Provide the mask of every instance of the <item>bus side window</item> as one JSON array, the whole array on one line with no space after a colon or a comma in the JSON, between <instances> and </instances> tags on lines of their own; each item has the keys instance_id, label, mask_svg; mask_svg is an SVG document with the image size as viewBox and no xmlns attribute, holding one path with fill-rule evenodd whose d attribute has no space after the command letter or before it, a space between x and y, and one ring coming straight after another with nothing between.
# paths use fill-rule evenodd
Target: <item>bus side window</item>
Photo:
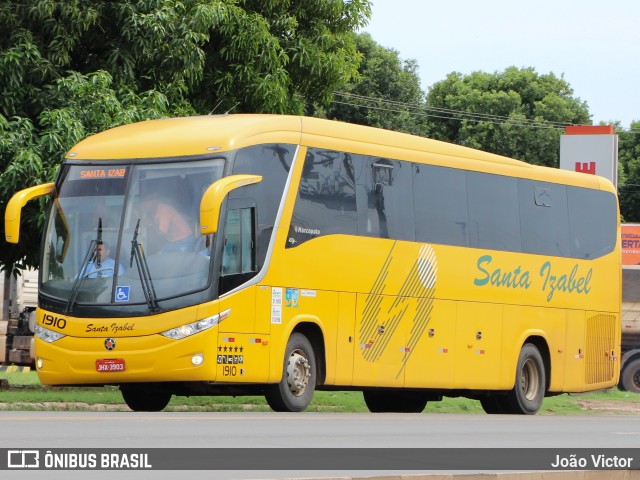
<instances>
[{"instance_id":1,"label":"bus side window","mask_svg":"<svg viewBox=\"0 0 640 480\"><path fill-rule=\"evenodd\" d=\"M414 220L411 163L409 162L369 156L356 156L355 168L357 212L358 216L358 233L364 236L405 240L415 241L415 229Z\"/></svg>"},{"instance_id":2,"label":"bus side window","mask_svg":"<svg viewBox=\"0 0 640 480\"><path fill-rule=\"evenodd\" d=\"M245 282L255 275L256 271L255 224L255 207L228 210L224 228L221 282L221 293L228 291Z\"/></svg>"}]
</instances>

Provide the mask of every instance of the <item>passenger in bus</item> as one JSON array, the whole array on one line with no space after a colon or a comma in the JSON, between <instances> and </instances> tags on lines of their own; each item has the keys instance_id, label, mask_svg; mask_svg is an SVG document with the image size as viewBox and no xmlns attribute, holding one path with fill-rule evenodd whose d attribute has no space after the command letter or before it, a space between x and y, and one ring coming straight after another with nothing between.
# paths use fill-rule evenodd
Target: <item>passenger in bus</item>
<instances>
[{"instance_id":1,"label":"passenger in bus","mask_svg":"<svg viewBox=\"0 0 640 480\"><path fill-rule=\"evenodd\" d=\"M113 277L116 266L116 263L114 259L110 257L111 250L109 244L105 242L102 242L97 245L94 258L89 262L83 271L78 277L85 278L106 278ZM118 265L118 274L121 275L124 271L123 265Z\"/></svg>"},{"instance_id":2,"label":"passenger in bus","mask_svg":"<svg viewBox=\"0 0 640 480\"><path fill-rule=\"evenodd\" d=\"M153 193L144 197L142 205L143 213L150 229L150 234L159 236L164 242L163 246L159 249L158 253L193 252L196 246L196 239L193 228L184 216L175 208L162 200L157 193Z\"/></svg>"}]
</instances>

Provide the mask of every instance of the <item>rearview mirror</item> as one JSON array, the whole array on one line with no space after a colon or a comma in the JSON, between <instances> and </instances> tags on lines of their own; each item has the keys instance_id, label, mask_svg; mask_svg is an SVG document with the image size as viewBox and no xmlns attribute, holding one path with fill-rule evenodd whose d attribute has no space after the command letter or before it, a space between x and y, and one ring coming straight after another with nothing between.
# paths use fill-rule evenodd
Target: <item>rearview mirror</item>
<instances>
[{"instance_id":1,"label":"rearview mirror","mask_svg":"<svg viewBox=\"0 0 640 480\"><path fill-rule=\"evenodd\" d=\"M35 198L50 194L54 189L54 182L39 185L22 190L13 195L7 205L5 213L5 236L7 242L17 244L19 241L21 214L22 209L27 202Z\"/></svg>"},{"instance_id":2,"label":"rearview mirror","mask_svg":"<svg viewBox=\"0 0 640 480\"><path fill-rule=\"evenodd\" d=\"M262 181L262 176L254 175L232 175L221 179L210 185L205 192L202 198L200 208L200 233L203 235L215 234L217 231L221 207L227 195L233 190Z\"/></svg>"}]
</instances>

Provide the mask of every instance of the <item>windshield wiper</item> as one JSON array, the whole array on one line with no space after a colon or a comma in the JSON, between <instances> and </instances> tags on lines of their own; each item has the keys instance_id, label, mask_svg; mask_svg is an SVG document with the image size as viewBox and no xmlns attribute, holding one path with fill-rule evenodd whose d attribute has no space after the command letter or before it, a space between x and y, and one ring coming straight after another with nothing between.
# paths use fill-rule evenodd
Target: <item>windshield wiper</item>
<instances>
[{"instance_id":1,"label":"windshield wiper","mask_svg":"<svg viewBox=\"0 0 640 480\"><path fill-rule=\"evenodd\" d=\"M141 282L144 295L151 313L159 312L160 308L157 301L157 297L143 249L139 242L137 241L140 223L140 219L138 219L131 244L130 269L133 265L134 259L135 259L136 264Z\"/></svg>"},{"instance_id":2,"label":"windshield wiper","mask_svg":"<svg viewBox=\"0 0 640 480\"><path fill-rule=\"evenodd\" d=\"M99 269L101 265L101 258L99 246L103 245L102 236L102 220L100 216L98 220L97 234L96 239L90 241L90 243L81 265L80 272L76 277L72 287L70 295L64 310L65 314L71 313L73 305L78 294L82 282L86 276L86 271L90 262L93 261L95 266Z\"/></svg>"}]
</instances>

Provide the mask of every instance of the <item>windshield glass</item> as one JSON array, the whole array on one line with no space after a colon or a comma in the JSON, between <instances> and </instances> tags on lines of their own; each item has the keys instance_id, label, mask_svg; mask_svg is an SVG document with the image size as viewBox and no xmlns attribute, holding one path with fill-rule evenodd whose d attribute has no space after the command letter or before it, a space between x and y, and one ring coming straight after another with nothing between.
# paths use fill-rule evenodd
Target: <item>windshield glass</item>
<instances>
[{"instance_id":1,"label":"windshield glass","mask_svg":"<svg viewBox=\"0 0 640 480\"><path fill-rule=\"evenodd\" d=\"M41 292L67 302L67 311L73 311L73 304L134 304L147 303L151 309L161 300L204 289L209 283L210 247L199 233L198 225L200 200L207 187L223 175L224 159L212 159L199 161L153 164L104 166L67 165L53 203L45 238Z\"/></svg>"}]
</instances>

